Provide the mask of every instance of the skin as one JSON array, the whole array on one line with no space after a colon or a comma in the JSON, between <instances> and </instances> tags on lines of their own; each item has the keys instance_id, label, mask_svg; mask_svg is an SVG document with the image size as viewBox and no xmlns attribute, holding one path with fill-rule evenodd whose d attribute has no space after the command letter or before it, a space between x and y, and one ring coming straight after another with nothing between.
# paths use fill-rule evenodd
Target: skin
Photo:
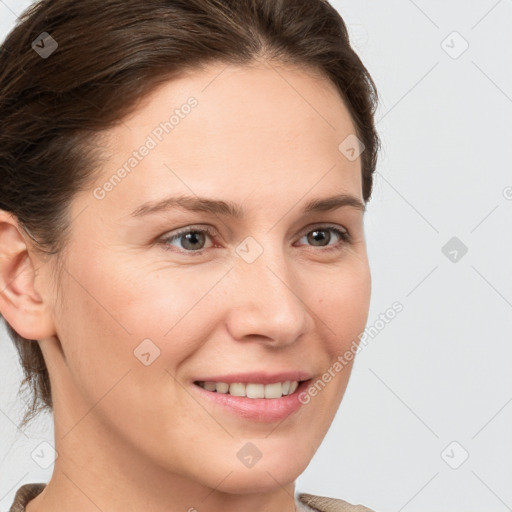
<instances>
[{"instance_id":1,"label":"skin","mask_svg":"<svg viewBox=\"0 0 512 512\"><path fill-rule=\"evenodd\" d=\"M56 460L53 475L45 490L28 505L27 512L141 511L294 511L294 481L306 468L330 426L346 388L352 364L345 367L317 396L283 421L261 422L245 419L197 398L192 389L197 376L252 371L276 372L301 369L318 379L364 330L368 314L371 281L364 236L363 212L347 205L332 211L303 214L301 210L308 200L344 193L363 201L360 158L350 162L338 149L339 143L356 130L336 88L325 79L295 67L259 62L241 67L215 64L159 86L122 125L105 132L105 159L94 187L75 196L71 202L72 234L64 256L58 289L52 285L53 259L41 259L13 216L0 211L0 311L21 336L39 341L50 373L54 404ZM173 192L238 202L245 211L244 219L178 209L135 219L129 213L147 201L161 199ZM103 200L95 199L93 189L105 183L155 128L192 95L199 103ZM183 237L166 244L161 240L188 226L213 228L215 235L195 243L204 253L193 256ZM161 354L147 367L133 354L136 347L147 337L159 348ZM305 236L326 223L350 232L351 242L345 242L330 230L323 245ZM248 441L256 445L263 457L251 469L243 466L236 454ZM256 260L248 264L235 250L250 235L264 250Z\"/></svg>"}]
</instances>

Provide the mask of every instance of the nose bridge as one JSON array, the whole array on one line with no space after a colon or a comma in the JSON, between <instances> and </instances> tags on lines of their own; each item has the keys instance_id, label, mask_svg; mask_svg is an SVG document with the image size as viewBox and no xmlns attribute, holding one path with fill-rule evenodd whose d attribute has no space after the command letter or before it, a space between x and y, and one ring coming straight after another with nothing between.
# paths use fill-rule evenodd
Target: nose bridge
<instances>
[{"instance_id":1,"label":"nose bridge","mask_svg":"<svg viewBox=\"0 0 512 512\"><path fill-rule=\"evenodd\" d=\"M240 256L236 258L231 280L230 296L233 302L228 321L228 328L234 338L239 339L256 335L275 345L292 343L308 328L309 314L291 268L291 262L287 261L282 247L268 242L264 249L260 244L259 254L255 257L257 249L254 240L247 240L247 247L243 243L236 249ZM245 257L252 253L251 258Z\"/></svg>"}]
</instances>

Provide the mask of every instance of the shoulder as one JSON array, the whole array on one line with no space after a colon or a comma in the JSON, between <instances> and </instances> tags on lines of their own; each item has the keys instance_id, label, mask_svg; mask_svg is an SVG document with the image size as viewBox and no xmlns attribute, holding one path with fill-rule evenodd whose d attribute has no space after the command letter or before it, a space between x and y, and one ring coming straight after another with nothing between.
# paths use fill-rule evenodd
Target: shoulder
<instances>
[{"instance_id":1,"label":"shoulder","mask_svg":"<svg viewBox=\"0 0 512 512\"><path fill-rule=\"evenodd\" d=\"M18 489L15 495L14 500L9 512L24 512L26 507L27 503L41 493L44 488L47 485L43 483L32 483L23 485Z\"/></svg>"},{"instance_id":2,"label":"shoulder","mask_svg":"<svg viewBox=\"0 0 512 512\"><path fill-rule=\"evenodd\" d=\"M299 494L298 497L299 502L306 505L315 511L324 512L374 512L373 510L361 505L353 505L343 500L306 494Z\"/></svg>"},{"instance_id":3,"label":"shoulder","mask_svg":"<svg viewBox=\"0 0 512 512\"><path fill-rule=\"evenodd\" d=\"M373 510L361 505L353 505L343 500L302 493L298 495L298 501L314 511L323 512L374 512ZM43 483L32 483L21 486L17 491L15 495L14 500L9 512L25 512L25 508L28 502L40 494L46 485Z\"/></svg>"}]
</instances>

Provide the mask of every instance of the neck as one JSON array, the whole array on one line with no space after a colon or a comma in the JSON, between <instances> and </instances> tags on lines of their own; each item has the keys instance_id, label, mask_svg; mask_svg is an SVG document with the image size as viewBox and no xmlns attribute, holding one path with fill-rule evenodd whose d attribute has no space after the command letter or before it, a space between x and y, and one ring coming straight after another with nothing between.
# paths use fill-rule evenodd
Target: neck
<instances>
[{"instance_id":1,"label":"neck","mask_svg":"<svg viewBox=\"0 0 512 512\"><path fill-rule=\"evenodd\" d=\"M113 512L125 512L129 510L150 510L154 512L233 512L243 510L247 512L295 512L296 504L294 493L295 486L293 482L282 485L269 474L254 480L259 482L260 488L236 488L236 475L231 473L219 474L214 486L185 475L178 475L150 460L133 447L101 430L100 425L94 425L93 416L89 415L87 419L71 431L64 432L57 426L61 423L56 421L56 450L58 454L51 479L41 494L32 500L27 507L26 512L57 512L61 510L72 510L76 512L95 512L99 510Z\"/></svg>"}]
</instances>

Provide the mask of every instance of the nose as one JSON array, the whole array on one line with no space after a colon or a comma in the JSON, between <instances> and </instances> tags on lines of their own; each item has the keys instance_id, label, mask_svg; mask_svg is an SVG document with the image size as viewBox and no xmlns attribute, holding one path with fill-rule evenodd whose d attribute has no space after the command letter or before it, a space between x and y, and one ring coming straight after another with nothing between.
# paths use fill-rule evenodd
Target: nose
<instances>
[{"instance_id":1,"label":"nose","mask_svg":"<svg viewBox=\"0 0 512 512\"><path fill-rule=\"evenodd\" d=\"M230 275L227 293L230 298L227 316L227 328L232 337L239 341L256 340L276 348L289 345L297 341L314 323L306 302L305 291L290 265L286 263L282 254L270 255L267 250L255 261L250 264L238 258Z\"/></svg>"}]
</instances>

